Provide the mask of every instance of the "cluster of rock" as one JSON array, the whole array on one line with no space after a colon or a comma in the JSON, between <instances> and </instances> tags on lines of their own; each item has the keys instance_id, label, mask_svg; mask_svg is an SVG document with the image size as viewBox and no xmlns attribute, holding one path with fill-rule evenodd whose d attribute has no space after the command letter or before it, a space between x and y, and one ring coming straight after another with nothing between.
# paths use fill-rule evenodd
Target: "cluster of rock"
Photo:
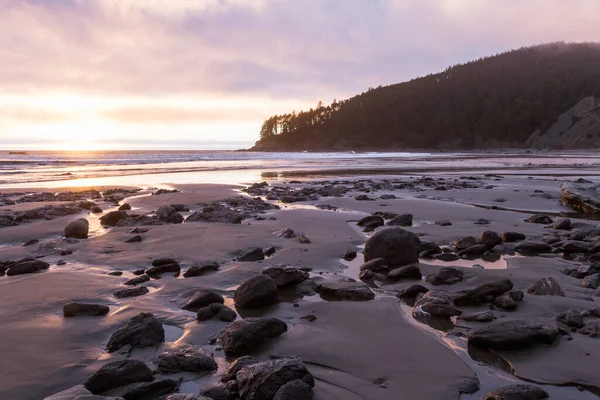
<instances>
[{"instance_id":1,"label":"cluster of rock","mask_svg":"<svg viewBox=\"0 0 600 400\"><path fill-rule=\"evenodd\" d=\"M16 261L0 261L0 277L5 275L10 276L26 274L45 271L49 268L49 264L46 262L27 257Z\"/></svg>"},{"instance_id":2,"label":"cluster of rock","mask_svg":"<svg viewBox=\"0 0 600 400\"><path fill-rule=\"evenodd\" d=\"M172 205L160 206L153 215L128 214L127 211L122 210L112 211L100 217L100 223L104 226L117 226L121 227L132 226L145 226L154 225L179 224L184 222L184 218Z\"/></svg>"},{"instance_id":3,"label":"cluster of rock","mask_svg":"<svg viewBox=\"0 0 600 400\"><path fill-rule=\"evenodd\" d=\"M47 205L41 207L35 208L23 211L19 211L8 214L4 214L0 215L0 227L8 227L39 220L49 220L61 217L80 213L81 209L76 203L71 204Z\"/></svg>"},{"instance_id":4,"label":"cluster of rock","mask_svg":"<svg viewBox=\"0 0 600 400\"><path fill-rule=\"evenodd\" d=\"M191 214L185 221L216 222L240 224L244 219L251 217L255 217L259 214L263 214L269 210L280 209L275 205L266 202L260 198L251 198L239 196L229 198L212 204L204 205L202 209Z\"/></svg>"},{"instance_id":5,"label":"cluster of rock","mask_svg":"<svg viewBox=\"0 0 600 400\"><path fill-rule=\"evenodd\" d=\"M15 200L16 203L39 202L74 202L89 199L101 199L102 197L101 193L92 189L83 191L75 192L69 191L56 193L48 192L42 192L27 194Z\"/></svg>"}]
</instances>

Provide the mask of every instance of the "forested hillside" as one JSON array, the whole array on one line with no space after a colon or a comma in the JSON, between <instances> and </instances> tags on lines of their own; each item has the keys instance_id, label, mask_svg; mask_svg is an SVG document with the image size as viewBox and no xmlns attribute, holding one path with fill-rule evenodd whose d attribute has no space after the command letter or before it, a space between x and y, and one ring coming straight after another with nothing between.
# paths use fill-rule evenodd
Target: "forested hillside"
<instances>
[{"instance_id":1,"label":"forested hillside","mask_svg":"<svg viewBox=\"0 0 600 400\"><path fill-rule=\"evenodd\" d=\"M263 123L260 138L253 150L363 150L372 149L385 150L419 148L460 149L510 147L521 147L535 130L545 132L561 115L587 96L600 96L600 43L553 43L515 50L450 67L440 73L429 75L406 82L369 90L352 98L327 105L319 104L316 108L296 113L272 116Z\"/></svg>"}]
</instances>

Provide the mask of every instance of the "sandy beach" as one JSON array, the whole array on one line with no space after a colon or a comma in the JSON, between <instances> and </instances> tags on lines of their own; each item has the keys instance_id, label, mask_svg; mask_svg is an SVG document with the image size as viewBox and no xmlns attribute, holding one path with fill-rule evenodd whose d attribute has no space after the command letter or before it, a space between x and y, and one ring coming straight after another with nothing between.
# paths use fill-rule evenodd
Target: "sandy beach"
<instances>
[{"instance_id":1,"label":"sandy beach","mask_svg":"<svg viewBox=\"0 0 600 400\"><path fill-rule=\"evenodd\" d=\"M578 169L574 162L534 165L528 169L508 159L505 164L474 171L462 164L440 166L429 171L391 173L378 170L342 173L323 169L304 174L276 173L260 185L266 174L240 175L241 179L209 183L200 176L161 175L162 185L151 175L93 181L86 187L56 183L54 187L6 187L2 191L0 214L18 221L0 228L0 286L0 399L74 399L88 391L81 386L104 365L121 360L140 360L152 370L154 382L176 381L170 390L215 399L274 398L252 392L257 385L240 373L226 384L221 380L239 356L253 356L255 363L299 358L314 379L314 399L483 399L490 392L513 385L532 385L545 391L551 399L594 399L600 396L599 310L600 216L578 212L561 201L560 184L579 181L585 188L599 185L600 171L594 160ZM151 313L164 330L164 339L143 346L133 341L112 352L113 334L141 313ZM238 322L254 318L275 318L285 323L285 332L258 339L238 353L231 348ZM156 359L166 353L198 352L217 363L212 369L164 371ZM207 292L235 314L235 322L222 320L217 313L205 320L187 301ZM406 236L390 247L417 261L401 263L375 253L379 233L394 230ZM141 380L91 392L99 398L156 398L132 393ZM72 302L108 306L105 315L66 317L63 307ZM14 217L42 207L60 207L71 203L76 210L67 215L19 219ZM65 238L65 227L80 217L89 220L88 239ZM24 257L49 264L35 273L10 274ZM26 201L22 199L50 190L54 193L71 192L64 201ZM115 296L116 290L146 288L133 297ZM413 285L421 285L427 293L402 296ZM95 213L81 207L81 201L91 201L102 210ZM259 276L269 281L245 288L247 282ZM129 190L109 197L107 190L117 187ZM97 197L76 193L90 189L97 189ZM412 239L420 243L415 254L408 244ZM75 393L49 397L75 387ZM526 221L535 215L544 215L535 222ZM275 293L263 293L274 283Z\"/></svg>"}]
</instances>

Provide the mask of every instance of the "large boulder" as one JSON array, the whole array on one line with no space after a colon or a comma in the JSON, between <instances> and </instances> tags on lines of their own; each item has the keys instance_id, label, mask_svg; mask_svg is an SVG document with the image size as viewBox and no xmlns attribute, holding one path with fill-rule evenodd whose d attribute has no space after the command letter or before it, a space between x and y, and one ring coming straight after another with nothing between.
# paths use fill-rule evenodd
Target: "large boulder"
<instances>
[{"instance_id":1,"label":"large boulder","mask_svg":"<svg viewBox=\"0 0 600 400\"><path fill-rule=\"evenodd\" d=\"M543 400L548 398L550 396L544 390L536 386L528 385L512 385L496 389L484 395L483 400Z\"/></svg>"},{"instance_id":2,"label":"large boulder","mask_svg":"<svg viewBox=\"0 0 600 400\"><path fill-rule=\"evenodd\" d=\"M317 292L326 300L338 300L361 301L365 301L374 299L375 295L368 285L362 282L343 282L327 281L319 284L317 287Z\"/></svg>"},{"instance_id":3,"label":"large boulder","mask_svg":"<svg viewBox=\"0 0 600 400\"><path fill-rule=\"evenodd\" d=\"M418 262L421 245L420 239L413 233L400 228L390 228L379 231L366 241L364 256L365 262L375 258L385 258L390 266L402 266L412 264Z\"/></svg>"},{"instance_id":4,"label":"large boulder","mask_svg":"<svg viewBox=\"0 0 600 400\"><path fill-rule=\"evenodd\" d=\"M84 383L85 387L94 394L102 393L111 389L125 385L138 382L151 382L154 378L153 373L147 365L141 361L129 359L106 363Z\"/></svg>"},{"instance_id":5,"label":"large boulder","mask_svg":"<svg viewBox=\"0 0 600 400\"><path fill-rule=\"evenodd\" d=\"M83 239L87 239L89 230L89 222L84 218L80 218L71 222L65 227L64 232L65 237L70 238Z\"/></svg>"},{"instance_id":6,"label":"large boulder","mask_svg":"<svg viewBox=\"0 0 600 400\"><path fill-rule=\"evenodd\" d=\"M478 347L502 350L517 350L526 348L538 343L543 344L553 344L559 334L559 329L555 326L551 326L531 321L519 320L503 320L491 324L487 326L471 332L468 337L468 343Z\"/></svg>"},{"instance_id":7,"label":"large boulder","mask_svg":"<svg viewBox=\"0 0 600 400\"><path fill-rule=\"evenodd\" d=\"M281 388L286 384L295 380L299 380L313 388L315 380L299 358L283 358L244 366L236 375L241 399L252 400L269 400L273 399Z\"/></svg>"},{"instance_id":8,"label":"large boulder","mask_svg":"<svg viewBox=\"0 0 600 400\"><path fill-rule=\"evenodd\" d=\"M126 211L120 211L116 210L118 211L113 211L106 214L99 218L101 225L108 226L117 226L121 220L125 220L129 218L129 217Z\"/></svg>"},{"instance_id":9,"label":"large boulder","mask_svg":"<svg viewBox=\"0 0 600 400\"><path fill-rule=\"evenodd\" d=\"M249 279L241 284L236 290L234 294L234 302L237 307L248 308L258 308L268 306L277 303L278 299L278 289L274 280L267 275L262 274Z\"/></svg>"},{"instance_id":10,"label":"large boulder","mask_svg":"<svg viewBox=\"0 0 600 400\"><path fill-rule=\"evenodd\" d=\"M273 318L249 318L241 320L235 321L225 328L221 334L221 338L223 343L223 350L228 357L236 357L246 355L252 352L264 344L267 339L276 337L287 331L287 325L283 321Z\"/></svg>"},{"instance_id":11,"label":"large boulder","mask_svg":"<svg viewBox=\"0 0 600 400\"><path fill-rule=\"evenodd\" d=\"M110 353L114 352L126 345L136 348L153 347L165 341L165 333L162 325L151 313L140 313L129 321L115 332L111 336L107 344L107 348Z\"/></svg>"},{"instance_id":12,"label":"large boulder","mask_svg":"<svg viewBox=\"0 0 600 400\"><path fill-rule=\"evenodd\" d=\"M6 275L10 276L26 274L44 271L49 268L49 264L43 261L32 259L24 259L14 263L9 266L6 272Z\"/></svg>"}]
</instances>

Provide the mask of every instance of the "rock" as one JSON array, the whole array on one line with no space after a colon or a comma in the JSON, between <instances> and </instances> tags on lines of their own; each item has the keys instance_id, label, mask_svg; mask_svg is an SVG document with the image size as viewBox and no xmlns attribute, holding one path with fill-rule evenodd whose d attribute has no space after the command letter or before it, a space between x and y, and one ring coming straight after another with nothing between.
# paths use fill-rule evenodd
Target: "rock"
<instances>
[{"instance_id":1,"label":"rock","mask_svg":"<svg viewBox=\"0 0 600 400\"><path fill-rule=\"evenodd\" d=\"M188 207L184 204L171 204L171 208L172 207L178 212L188 212L190 211Z\"/></svg>"},{"instance_id":2,"label":"rock","mask_svg":"<svg viewBox=\"0 0 600 400\"><path fill-rule=\"evenodd\" d=\"M570 230L571 228L571 220L567 218L563 219L560 219L556 221L551 225L552 229L561 230Z\"/></svg>"},{"instance_id":3,"label":"rock","mask_svg":"<svg viewBox=\"0 0 600 400\"><path fill-rule=\"evenodd\" d=\"M564 243L563 242L562 248L564 253L568 254L579 253L585 253L589 252L590 248L588 244L580 241L568 241Z\"/></svg>"},{"instance_id":4,"label":"rock","mask_svg":"<svg viewBox=\"0 0 600 400\"><path fill-rule=\"evenodd\" d=\"M223 386L214 386L201 390L201 395L207 398L214 400L236 400L240 397L229 392L227 388Z\"/></svg>"},{"instance_id":5,"label":"rock","mask_svg":"<svg viewBox=\"0 0 600 400\"><path fill-rule=\"evenodd\" d=\"M220 380L225 383L232 380L236 380L236 373L240 370L245 366L255 364L259 361L251 356L243 356L234 361L230 366Z\"/></svg>"},{"instance_id":6,"label":"rock","mask_svg":"<svg viewBox=\"0 0 600 400\"><path fill-rule=\"evenodd\" d=\"M280 389L286 384L296 380L300 381L312 388L315 380L299 358L283 358L244 366L236 375L241 398L249 400L265 400L274 399ZM283 395L287 392L297 387L296 386L286 388L282 394Z\"/></svg>"},{"instance_id":7,"label":"rock","mask_svg":"<svg viewBox=\"0 0 600 400\"><path fill-rule=\"evenodd\" d=\"M500 260L501 256L501 254L493 251L486 251L481 257L483 261L492 263L497 261Z\"/></svg>"},{"instance_id":8,"label":"rock","mask_svg":"<svg viewBox=\"0 0 600 400\"><path fill-rule=\"evenodd\" d=\"M273 318L246 318L246 319L235 321L225 328L221 334L221 338L223 343L223 349L227 357L236 357L248 354L259 348L267 339L276 337L287 331L287 326L283 321Z\"/></svg>"},{"instance_id":9,"label":"rock","mask_svg":"<svg viewBox=\"0 0 600 400\"><path fill-rule=\"evenodd\" d=\"M124 282L125 285L136 285L150 281L150 277L147 275L141 275L141 276L134 278L127 280L129 281Z\"/></svg>"},{"instance_id":10,"label":"rock","mask_svg":"<svg viewBox=\"0 0 600 400\"><path fill-rule=\"evenodd\" d=\"M214 222L229 223L240 224L246 216L246 214L235 211L227 207L217 203L205 207L200 211L196 211L187 217L186 221L193 221Z\"/></svg>"},{"instance_id":11,"label":"rock","mask_svg":"<svg viewBox=\"0 0 600 400\"><path fill-rule=\"evenodd\" d=\"M451 285L459 282L463 280L463 272L451 267L443 267L438 270L435 274L431 274L427 276L425 280L430 283L434 285Z\"/></svg>"},{"instance_id":12,"label":"rock","mask_svg":"<svg viewBox=\"0 0 600 400\"><path fill-rule=\"evenodd\" d=\"M480 218L473 222L474 224L483 225L489 225L490 223L490 221L486 219L482 218Z\"/></svg>"},{"instance_id":13,"label":"rock","mask_svg":"<svg viewBox=\"0 0 600 400\"><path fill-rule=\"evenodd\" d=\"M99 218L101 225L108 226L116 226L118 225L120 221L128 219L129 217L126 211L113 211L106 214Z\"/></svg>"},{"instance_id":14,"label":"rock","mask_svg":"<svg viewBox=\"0 0 600 400\"><path fill-rule=\"evenodd\" d=\"M197 313L197 319L200 321L205 321L214 318L226 322L233 322L237 317L237 313L225 305L218 303L214 303L207 306L199 309Z\"/></svg>"},{"instance_id":15,"label":"rock","mask_svg":"<svg viewBox=\"0 0 600 400\"><path fill-rule=\"evenodd\" d=\"M238 258L237 261L245 262L256 261L264 260L265 256L263 250L259 247L251 249Z\"/></svg>"},{"instance_id":16,"label":"rock","mask_svg":"<svg viewBox=\"0 0 600 400\"><path fill-rule=\"evenodd\" d=\"M422 275L419 269L416 265L410 265L402 267L391 270L388 274L388 278L395 281L405 279L421 279Z\"/></svg>"},{"instance_id":17,"label":"rock","mask_svg":"<svg viewBox=\"0 0 600 400\"><path fill-rule=\"evenodd\" d=\"M454 253L448 252L443 252L443 253L435 255L434 258L441 261L448 262L459 260L461 257Z\"/></svg>"},{"instance_id":18,"label":"rock","mask_svg":"<svg viewBox=\"0 0 600 400\"><path fill-rule=\"evenodd\" d=\"M131 288L125 288L116 290L113 294L114 297L119 298L137 297L149 293L149 289L148 288L144 286L139 286L141 287Z\"/></svg>"},{"instance_id":19,"label":"rock","mask_svg":"<svg viewBox=\"0 0 600 400\"><path fill-rule=\"evenodd\" d=\"M452 243L452 246L457 250L463 250L477 244L477 239L472 236L468 236L468 237L463 238L456 241Z\"/></svg>"},{"instance_id":20,"label":"rock","mask_svg":"<svg viewBox=\"0 0 600 400\"><path fill-rule=\"evenodd\" d=\"M177 394L172 394L165 397L160 400L212 400L211 398L203 396L199 394L193 394L175 393Z\"/></svg>"},{"instance_id":21,"label":"rock","mask_svg":"<svg viewBox=\"0 0 600 400\"><path fill-rule=\"evenodd\" d=\"M416 298L419 294L424 293L426 293L430 290L419 284L414 284L399 291L395 296L401 299L412 299Z\"/></svg>"},{"instance_id":22,"label":"rock","mask_svg":"<svg viewBox=\"0 0 600 400\"><path fill-rule=\"evenodd\" d=\"M162 396L172 393L178 390L179 384L175 380L169 379L165 379L147 383L142 383L135 385L127 390L122 396L124 400L151 400L158 399Z\"/></svg>"},{"instance_id":23,"label":"rock","mask_svg":"<svg viewBox=\"0 0 600 400\"><path fill-rule=\"evenodd\" d=\"M311 296L316 294L317 285L314 280L313 280L309 278L309 279L303 281L296 286L296 291L299 295L304 296Z\"/></svg>"},{"instance_id":24,"label":"rock","mask_svg":"<svg viewBox=\"0 0 600 400\"><path fill-rule=\"evenodd\" d=\"M137 348L152 347L164 342L165 336L164 330L162 325L151 313L140 313L129 321L115 332L111 336L107 344L107 348L110 354L119 349L125 345L129 345L132 348Z\"/></svg>"},{"instance_id":25,"label":"rock","mask_svg":"<svg viewBox=\"0 0 600 400\"><path fill-rule=\"evenodd\" d=\"M212 290L201 288L193 291L193 295L191 299L184 304L182 308L189 311L197 311L202 308L206 307L214 303L224 304L224 300L222 296L218 293Z\"/></svg>"},{"instance_id":26,"label":"rock","mask_svg":"<svg viewBox=\"0 0 600 400\"><path fill-rule=\"evenodd\" d=\"M273 398L273 400L312 400L313 396L312 386L302 380L296 379L285 384L279 389Z\"/></svg>"},{"instance_id":27,"label":"rock","mask_svg":"<svg viewBox=\"0 0 600 400\"><path fill-rule=\"evenodd\" d=\"M503 233L501 237L504 242L512 242L521 241L526 239L526 235L523 234L518 232L509 232L511 231Z\"/></svg>"},{"instance_id":28,"label":"rock","mask_svg":"<svg viewBox=\"0 0 600 400\"><path fill-rule=\"evenodd\" d=\"M366 270L362 270L360 271L358 276L360 280L365 281L367 281L372 280L376 278L376 274L372 271L367 269Z\"/></svg>"},{"instance_id":29,"label":"rock","mask_svg":"<svg viewBox=\"0 0 600 400\"><path fill-rule=\"evenodd\" d=\"M548 398L548 395L545 391L538 387L530 385L511 385L513 386L508 386L497 389L485 394L482 400L543 400Z\"/></svg>"},{"instance_id":30,"label":"rock","mask_svg":"<svg viewBox=\"0 0 600 400\"><path fill-rule=\"evenodd\" d=\"M156 212L156 216L159 221L166 224L178 224L183 223L184 219L182 215L177 212L174 207L169 205L165 206L160 206Z\"/></svg>"},{"instance_id":31,"label":"rock","mask_svg":"<svg viewBox=\"0 0 600 400\"><path fill-rule=\"evenodd\" d=\"M109 307L104 305L80 303L76 302L71 302L63 306L63 314L66 318L70 317L81 316L105 316L109 311Z\"/></svg>"},{"instance_id":32,"label":"rock","mask_svg":"<svg viewBox=\"0 0 600 400\"><path fill-rule=\"evenodd\" d=\"M88 390L94 394L102 393L111 389L137 382L151 382L154 378L153 374L146 364L138 360L128 359L124 360L110 362L101 367L97 372L87 379L84 385Z\"/></svg>"},{"instance_id":33,"label":"rock","mask_svg":"<svg viewBox=\"0 0 600 400\"><path fill-rule=\"evenodd\" d=\"M454 304L452 296L448 292L441 290L433 290L426 293L415 302L412 311L413 318L420 321L427 319L433 316L443 318L447 318L460 315L461 313Z\"/></svg>"},{"instance_id":34,"label":"rock","mask_svg":"<svg viewBox=\"0 0 600 400\"><path fill-rule=\"evenodd\" d=\"M557 316L557 320L565 324L569 327L577 328L581 328L585 325L582 314L579 310L568 309L565 313L562 313Z\"/></svg>"},{"instance_id":35,"label":"rock","mask_svg":"<svg viewBox=\"0 0 600 400\"><path fill-rule=\"evenodd\" d=\"M145 270L143 269L138 269L133 271L133 275L140 276L138 275L143 275L145 272Z\"/></svg>"},{"instance_id":36,"label":"rock","mask_svg":"<svg viewBox=\"0 0 600 400\"><path fill-rule=\"evenodd\" d=\"M84 218L80 218L71 222L65 227L64 232L65 237L69 238L84 239L88 239L89 227L89 222Z\"/></svg>"},{"instance_id":37,"label":"rock","mask_svg":"<svg viewBox=\"0 0 600 400\"><path fill-rule=\"evenodd\" d=\"M508 292L509 296L515 301L522 301L524 298L524 292L520 290L512 290Z\"/></svg>"},{"instance_id":38,"label":"rock","mask_svg":"<svg viewBox=\"0 0 600 400\"><path fill-rule=\"evenodd\" d=\"M124 203L117 209L120 211L128 211L132 209L131 205L128 203Z\"/></svg>"},{"instance_id":39,"label":"rock","mask_svg":"<svg viewBox=\"0 0 600 400\"><path fill-rule=\"evenodd\" d=\"M435 222L435 225L442 226L451 226L452 224L452 222L448 220L440 220Z\"/></svg>"},{"instance_id":40,"label":"rock","mask_svg":"<svg viewBox=\"0 0 600 400\"><path fill-rule=\"evenodd\" d=\"M355 200L360 201L369 201L376 200L371 198L366 195L362 194L363 195L358 195L354 197Z\"/></svg>"},{"instance_id":41,"label":"rock","mask_svg":"<svg viewBox=\"0 0 600 400\"><path fill-rule=\"evenodd\" d=\"M455 295L454 302L457 306L465 306L478 305L487 301L490 296L493 298L501 295L509 291L513 288L513 284L508 278L499 280L479 285L474 288L473 289L459 292Z\"/></svg>"},{"instance_id":42,"label":"rock","mask_svg":"<svg viewBox=\"0 0 600 400\"><path fill-rule=\"evenodd\" d=\"M19 275L40 272L49 269L49 264L43 261L31 259L23 259L9 265L5 275L10 276Z\"/></svg>"},{"instance_id":43,"label":"rock","mask_svg":"<svg viewBox=\"0 0 600 400\"><path fill-rule=\"evenodd\" d=\"M343 259L347 261L351 261L355 259L357 256L357 252L354 250L347 250L344 255L343 258Z\"/></svg>"},{"instance_id":44,"label":"rock","mask_svg":"<svg viewBox=\"0 0 600 400\"><path fill-rule=\"evenodd\" d=\"M265 257L269 257L273 255L276 251L275 247L271 246L263 250Z\"/></svg>"},{"instance_id":45,"label":"rock","mask_svg":"<svg viewBox=\"0 0 600 400\"><path fill-rule=\"evenodd\" d=\"M374 215L370 215L365 217L358 221L357 225L360 226L367 228L375 229L376 228L384 225L384 220L382 217Z\"/></svg>"},{"instance_id":46,"label":"rock","mask_svg":"<svg viewBox=\"0 0 600 400\"><path fill-rule=\"evenodd\" d=\"M164 273L174 273L177 277L179 274L181 269L179 264L175 262L176 263L157 265L159 266L154 266L146 270L146 274L152 277L157 277Z\"/></svg>"},{"instance_id":47,"label":"rock","mask_svg":"<svg viewBox=\"0 0 600 400\"><path fill-rule=\"evenodd\" d=\"M552 218L546 215L540 214L536 214L524 220L525 222L541 224L550 224L553 222Z\"/></svg>"},{"instance_id":48,"label":"rock","mask_svg":"<svg viewBox=\"0 0 600 400\"><path fill-rule=\"evenodd\" d=\"M91 212L97 214L101 213L104 211L98 206L94 206L91 208Z\"/></svg>"},{"instance_id":49,"label":"rock","mask_svg":"<svg viewBox=\"0 0 600 400\"><path fill-rule=\"evenodd\" d=\"M194 265L187 270L183 275L185 278L201 276L209 272L217 271L219 268L219 264L215 262L210 263Z\"/></svg>"},{"instance_id":50,"label":"rock","mask_svg":"<svg viewBox=\"0 0 600 400\"><path fill-rule=\"evenodd\" d=\"M544 295L565 296L565 294L559 283L553 278L549 277L550 278L543 278L539 280L533 285L528 288L527 292L530 294L540 295Z\"/></svg>"},{"instance_id":51,"label":"rock","mask_svg":"<svg viewBox=\"0 0 600 400\"><path fill-rule=\"evenodd\" d=\"M540 242L526 241L528 242L523 242L516 246L515 250L519 253L525 255L531 255L543 253L548 253L552 252L552 247L546 243Z\"/></svg>"},{"instance_id":52,"label":"rock","mask_svg":"<svg viewBox=\"0 0 600 400\"><path fill-rule=\"evenodd\" d=\"M559 334L558 327L541 324L533 321L517 320L503 320L491 323L487 326L471 332L468 337L468 343L478 347L502 350L518 350L526 348L536 344L553 344Z\"/></svg>"},{"instance_id":53,"label":"rock","mask_svg":"<svg viewBox=\"0 0 600 400\"><path fill-rule=\"evenodd\" d=\"M282 288L300 283L309 277L308 272L296 268L288 267L274 266L263 269L262 273L272 278L278 288Z\"/></svg>"},{"instance_id":54,"label":"rock","mask_svg":"<svg viewBox=\"0 0 600 400\"><path fill-rule=\"evenodd\" d=\"M111 271L107 273L107 275L114 276L122 276L123 274L123 272L121 271Z\"/></svg>"},{"instance_id":55,"label":"rock","mask_svg":"<svg viewBox=\"0 0 600 400\"><path fill-rule=\"evenodd\" d=\"M593 323L590 323L586 326L580 329L579 332L580 333L584 335L587 335L593 338L600 337L600 323L596 322L591 322Z\"/></svg>"},{"instance_id":56,"label":"rock","mask_svg":"<svg viewBox=\"0 0 600 400\"><path fill-rule=\"evenodd\" d=\"M385 258L389 265L400 266L417 263L421 246L421 242L417 235L401 228L390 228L379 231L367 240L364 253L365 261L366 262L376 258Z\"/></svg>"},{"instance_id":57,"label":"rock","mask_svg":"<svg viewBox=\"0 0 600 400\"><path fill-rule=\"evenodd\" d=\"M266 275L259 275L244 281L235 291L234 296L234 300L236 307L247 308L258 308L268 306L277 303L278 299L278 288L274 280Z\"/></svg>"},{"instance_id":58,"label":"rock","mask_svg":"<svg viewBox=\"0 0 600 400\"><path fill-rule=\"evenodd\" d=\"M285 238L291 238L295 237L295 233L292 229L288 228L283 228L277 235L278 237Z\"/></svg>"},{"instance_id":59,"label":"rock","mask_svg":"<svg viewBox=\"0 0 600 400\"><path fill-rule=\"evenodd\" d=\"M123 400L123 397L115 397L95 396L83 385L78 385L71 388L60 392L50 396L43 399L45 400Z\"/></svg>"},{"instance_id":60,"label":"rock","mask_svg":"<svg viewBox=\"0 0 600 400\"><path fill-rule=\"evenodd\" d=\"M23 245L23 247L27 247L39 243L39 240L37 239L30 239L32 240L27 240Z\"/></svg>"},{"instance_id":61,"label":"rock","mask_svg":"<svg viewBox=\"0 0 600 400\"><path fill-rule=\"evenodd\" d=\"M296 241L301 244L307 244L311 243L310 239L304 234L297 234L296 237Z\"/></svg>"},{"instance_id":62,"label":"rock","mask_svg":"<svg viewBox=\"0 0 600 400\"><path fill-rule=\"evenodd\" d=\"M493 231L484 231L478 239L477 243L479 244L483 244L489 249L490 249L497 245L503 243L502 239L499 234Z\"/></svg>"},{"instance_id":63,"label":"rock","mask_svg":"<svg viewBox=\"0 0 600 400\"><path fill-rule=\"evenodd\" d=\"M388 226L402 226L411 227L413 224L413 215L411 214L401 214L403 215L398 215L394 217L389 221L387 223Z\"/></svg>"},{"instance_id":64,"label":"rock","mask_svg":"<svg viewBox=\"0 0 600 400\"><path fill-rule=\"evenodd\" d=\"M124 243L137 243L142 242L143 239L142 236L138 235L136 235L126 240Z\"/></svg>"},{"instance_id":65,"label":"rock","mask_svg":"<svg viewBox=\"0 0 600 400\"><path fill-rule=\"evenodd\" d=\"M505 310L515 310L518 306L517 302L507 293L502 295L495 298L494 299L493 304L498 307Z\"/></svg>"},{"instance_id":66,"label":"rock","mask_svg":"<svg viewBox=\"0 0 600 400\"><path fill-rule=\"evenodd\" d=\"M371 270L369 271L376 272L387 271L388 267L388 263L386 259L384 258L375 258L366 262L360 266L360 271Z\"/></svg>"},{"instance_id":67,"label":"rock","mask_svg":"<svg viewBox=\"0 0 600 400\"><path fill-rule=\"evenodd\" d=\"M460 251L457 253L461 258L465 258L469 259L478 257L485 253L487 250L487 246L484 244L475 244L465 249Z\"/></svg>"},{"instance_id":68,"label":"rock","mask_svg":"<svg viewBox=\"0 0 600 400\"><path fill-rule=\"evenodd\" d=\"M199 372L212 371L217 369L217 364L213 358L198 351L192 351L186 351L166 353L159 355L156 360L157 370L163 374L172 374L180 372Z\"/></svg>"},{"instance_id":69,"label":"rock","mask_svg":"<svg viewBox=\"0 0 600 400\"><path fill-rule=\"evenodd\" d=\"M581 282L581 286L585 288L596 289L600 287L600 273L594 273L594 274L586 276Z\"/></svg>"},{"instance_id":70,"label":"rock","mask_svg":"<svg viewBox=\"0 0 600 400\"><path fill-rule=\"evenodd\" d=\"M600 185L568 183L563 183L560 187L561 199L564 204L579 212L587 214L600 214Z\"/></svg>"},{"instance_id":71,"label":"rock","mask_svg":"<svg viewBox=\"0 0 600 400\"><path fill-rule=\"evenodd\" d=\"M374 299L375 295L367 285L362 282L341 282L327 281L319 284L317 287L317 292L326 300L338 300L361 301L366 301Z\"/></svg>"},{"instance_id":72,"label":"rock","mask_svg":"<svg viewBox=\"0 0 600 400\"><path fill-rule=\"evenodd\" d=\"M380 196L379 199L384 200L396 199L397 197L395 195L391 194L384 194Z\"/></svg>"},{"instance_id":73,"label":"rock","mask_svg":"<svg viewBox=\"0 0 600 400\"><path fill-rule=\"evenodd\" d=\"M494 314L490 311L480 311L482 312L477 312L473 314L463 315L462 315L457 318L464 320L464 321L483 322L489 322L494 320Z\"/></svg>"}]
</instances>

